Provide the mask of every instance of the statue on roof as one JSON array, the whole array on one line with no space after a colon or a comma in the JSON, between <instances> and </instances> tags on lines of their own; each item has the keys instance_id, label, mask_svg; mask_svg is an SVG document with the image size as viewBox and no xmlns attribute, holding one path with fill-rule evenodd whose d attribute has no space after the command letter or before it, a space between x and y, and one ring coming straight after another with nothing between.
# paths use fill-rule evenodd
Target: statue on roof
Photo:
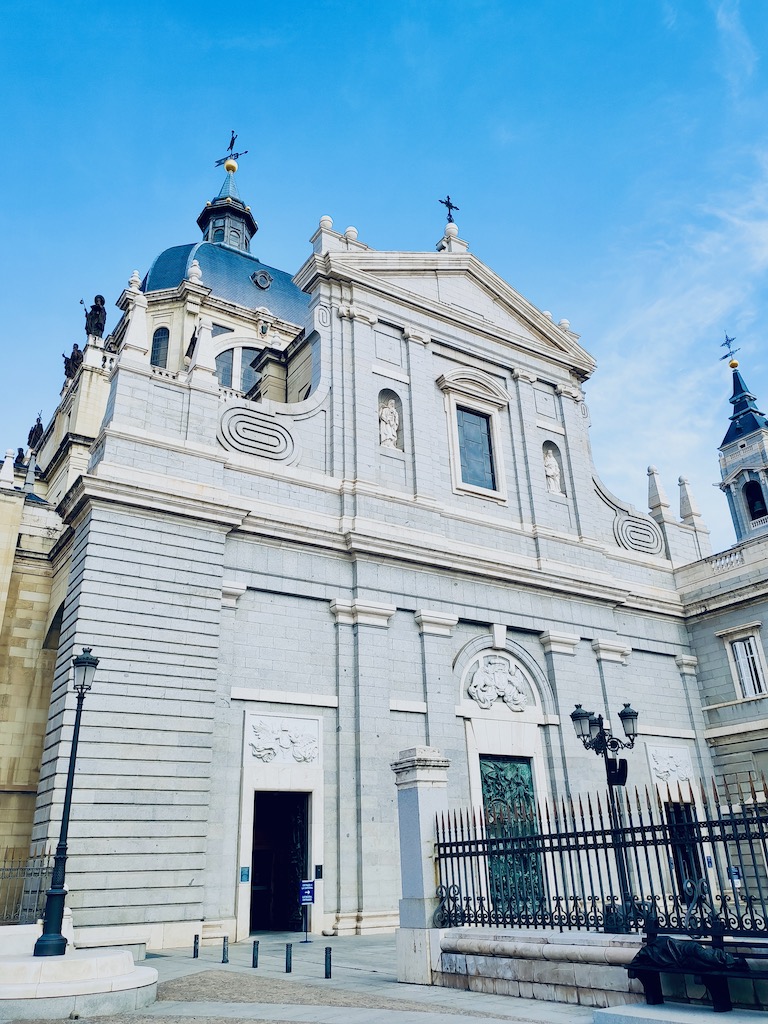
<instances>
[{"instance_id":1,"label":"statue on roof","mask_svg":"<svg viewBox=\"0 0 768 1024\"><path fill-rule=\"evenodd\" d=\"M85 330L87 335L99 338L103 337L106 320L105 298L101 295L96 295L94 299L94 303L89 310L85 310ZM85 306L85 302L81 298L80 303Z\"/></svg>"},{"instance_id":2,"label":"statue on roof","mask_svg":"<svg viewBox=\"0 0 768 1024\"><path fill-rule=\"evenodd\" d=\"M75 343L71 354L69 357L62 353L62 357L64 360L64 366L65 378L72 379L76 374L83 361L83 353L80 349L77 343Z\"/></svg>"},{"instance_id":3,"label":"statue on roof","mask_svg":"<svg viewBox=\"0 0 768 1024\"><path fill-rule=\"evenodd\" d=\"M32 450L35 451L43 435L44 431L40 413L39 413L35 423L29 432L27 442L27 447Z\"/></svg>"}]
</instances>

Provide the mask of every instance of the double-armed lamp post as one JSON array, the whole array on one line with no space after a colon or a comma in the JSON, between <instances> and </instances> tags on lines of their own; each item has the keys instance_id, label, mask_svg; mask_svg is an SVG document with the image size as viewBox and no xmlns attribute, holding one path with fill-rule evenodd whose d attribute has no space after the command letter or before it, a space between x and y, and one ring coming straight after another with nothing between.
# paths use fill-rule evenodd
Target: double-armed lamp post
<instances>
[{"instance_id":1,"label":"double-armed lamp post","mask_svg":"<svg viewBox=\"0 0 768 1024\"><path fill-rule=\"evenodd\" d=\"M64 955L68 940L61 934L66 896L65 877L67 854L67 839L78 742L83 704L86 692L90 691L99 659L92 655L91 648L84 648L82 654L73 658L74 684L77 701L62 814L60 834L55 854L51 885L46 894L43 930L34 947L34 956L47 956Z\"/></svg>"},{"instance_id":2,"label":"double-armed lamp post","mask_svg":"<svg viewBox=\"0 0 768 1024\"><path fill-rule=\"evenodd\" d=\"M612 842L615 856L621 905L605 905L605 930L623 933L630 931L630 922L633 912L633 903L626 857L626 845L619 803L616 794L615 787L624 787L627 779L627 761L615 756L621 749L633 749L637 735L638 713L626 702L619 714L626 740L617 739L605 726L603 716L583 709L582 704L577 704L570 716L577 735L586 749L590 749L604 758L609 795L608 804Z\"/></svg>"},{"instance_id":3,"label":"double-armed lamp post","mask_svg":"<svg viewBox=\"0 0 768 1024\"><path fill-rule=\"evenodd\" d=\"M622 741L613 735L610 730L605 728L603 716L584 710L581 704L577 704L570 716L577 735L586 749L591 749L605 760L607 782L610 787L626 785L627 775L627 763L625 759L617 759L614 755L620 750L633 748L637 734L638 713L626 702L618 713L627 741Z\"/></svg>"}]
</instances>

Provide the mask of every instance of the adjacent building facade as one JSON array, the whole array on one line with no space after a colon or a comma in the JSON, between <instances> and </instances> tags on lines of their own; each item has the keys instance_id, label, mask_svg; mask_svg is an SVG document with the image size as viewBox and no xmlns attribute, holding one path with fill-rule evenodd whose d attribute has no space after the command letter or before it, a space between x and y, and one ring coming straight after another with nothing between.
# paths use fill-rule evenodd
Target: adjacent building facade
<instances>
[{"instance_id":1,"label":"adjacent building facade","mask_svg":"<svg viewBox=\"0 0 768 1024\"><path fill-rule=\"evenodd\" d=\"M608 492L592 464L583 384L595 366L566 321L555 324L476 258L450 222L435 252L377 252L322 217L306 261L294 277L261 262L249 250L258 225L238 194L233 162L223 187L198 218L203 241L167 249L118 298L123 317L110 337L89 336L80 365L70 365L58 410L14 470L12 452L0 477L4 536L2 646L12 727L0 750L1 787L15 809L9 845L57 839L72 725L71 658L87 645L101 660L83 719L70 837L69 896L77 929L143 927L152 947L186 944L205 920L242 939L253 929L299 927L298 879L316 879L312 930L346 934L396 926L399 891L397 818L390 764L403 748L427 743L449 757L451 802L479 806L498 791L560 798L604 785L603 764L579 744L568 718L577 702L616 719L625 701L638 710L640 737L630 762L631 783L650 786L712 775L747 783L767 758L765 659L761 644L768 546L764 540L768 425L746 389L733 408L744 433L723 443L723 482L738 513L739 545L714 558L688 486L681 480L680 516L673 515L656 472L649 469L649 514Z\"/></svg>"}]
</instances>

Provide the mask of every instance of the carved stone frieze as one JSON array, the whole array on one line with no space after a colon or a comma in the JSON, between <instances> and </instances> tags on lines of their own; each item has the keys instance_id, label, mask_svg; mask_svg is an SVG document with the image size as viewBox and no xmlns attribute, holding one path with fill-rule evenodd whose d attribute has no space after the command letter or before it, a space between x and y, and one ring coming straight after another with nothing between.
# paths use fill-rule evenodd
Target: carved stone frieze
<instances>
[{"instance_id":1,"label":"carved stone frieze","mask_svg":"<svg viewBox=\"0 0 768 1024\"><path fill-rule=\"evenodd\" d=\"M290 763L316 766L319 756L319 720L259 715L254 715L247 718L245 743L246 749L246 757L264 764L277 763Z\"/></svg>"}]
</instances>

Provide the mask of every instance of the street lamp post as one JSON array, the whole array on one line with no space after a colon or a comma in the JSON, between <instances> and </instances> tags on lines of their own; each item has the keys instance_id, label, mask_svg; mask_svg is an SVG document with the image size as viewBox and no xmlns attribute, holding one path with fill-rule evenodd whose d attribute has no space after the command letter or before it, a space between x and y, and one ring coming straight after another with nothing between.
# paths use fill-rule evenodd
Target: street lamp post
<instances>
[{"instance_id":1,"label":"street lamp post","mask_svg":"<svg viewBox=\"0 0 768 1024\"><path fill-rule=\"evenodd\" d=\"M66 894L65 875L67 855L67 839L78 742L83 704L85 695L91 688L99 659L92 655L91 648L84 648L82 654L73 658L74 688L77 695L77 702L63 807L60 833L55 855L51 886L47 891L43 930L34 947L34 956L47 956L64 955L68 941L62 934L62 927Z\"/></svg>"},{"instance_id":2,"label":"street lamp post","mask_svg":"<svg viewBox=\"0 0 768 1024\"><path fill-rule=\"evenodd\" d=\"M632 910L632 899L628 876L625 841L615 788L625 786L627 778L627 760L614 757L621 749L633 749L637 733L638 713L626 702L618 714L627 740L621 740L613 735L610 730L605 728L603 716L585 710L580 703L570 715L577 735L586 749L591 749L599 756L604 758L608 790L608 806L621 901L621 907L610 916L606 910L606 930L608 930L609 916L613 917L613 930L625 932L629 930L629 920Z\"/></svg>"}]
</instances>

